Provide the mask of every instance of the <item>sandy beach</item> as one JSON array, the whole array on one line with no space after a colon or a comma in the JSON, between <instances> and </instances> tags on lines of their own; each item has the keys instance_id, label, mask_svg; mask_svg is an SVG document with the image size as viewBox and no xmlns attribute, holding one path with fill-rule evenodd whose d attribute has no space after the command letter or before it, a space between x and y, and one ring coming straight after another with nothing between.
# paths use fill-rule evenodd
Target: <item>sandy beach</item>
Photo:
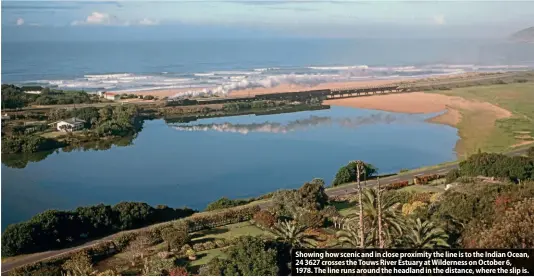
<instances>
[{"instance_id":1,"label":"sandy beach","mask_svg":"<svg viewBox=\"0 0 534 277\"><path fill-rule=\"evenodd\" d=\"M461 111L481 112L490 116L487 120L506 118L512 115L510 111L489 103L472 101L459 97L453 97L432 93L415 92L411 93L383 95L377 96L328 100L324 103L328 105L352 107L404 113L434 113L442 111L447 112L430 120L435 123L445 124L456 127L461 119Z\"/></svg>"}]
</instances>

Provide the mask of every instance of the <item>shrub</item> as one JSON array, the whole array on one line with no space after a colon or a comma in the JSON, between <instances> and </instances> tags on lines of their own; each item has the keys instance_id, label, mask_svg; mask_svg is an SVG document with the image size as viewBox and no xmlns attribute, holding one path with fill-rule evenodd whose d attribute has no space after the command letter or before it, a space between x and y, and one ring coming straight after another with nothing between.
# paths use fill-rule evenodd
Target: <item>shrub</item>
<instances>
[{"instance_id":1,"label":"shrub","mask_svg":"<svg viewBox=\"0 0 534 277\"><path fill-rule=\"evenodd\" d=\"M450 171L445 175L446 181L447 183L451 183L457 180L460 176L460 170L458 169L454 169Z\"/></svg>"},{"instance_id":2,"label":"shrub","mask_svg":"<svg viewBox=\"0 0 534 277\"><path fill-rule=\"evenodd\" d=\"M529 158L534 159L534 147L530 147L530 149L529 147L526 153Z\"/></svg>"},{"instance_id":3,"label":"shrub","mask_svg":"<svg viewBox=\"0 0 534 277\"><path fill-rule=\"evenodd\" d=\"M354 162L350 162L345 166L341 167L338 171L332 183L332 187L347 183L357 181L357 164ZM364 169L361 173L360 179L363 180L367 178L371 177L378 173L378 169L371 164L365 163L364 165Z\"/></svg>"},{"instance_id":4,"label":"shrub","mask_svg":"<svg viewBox=\"0 0 534 277\"><path fill-rule=\"evenodd\" d=\"M181 249L185 244L189 242L189 235L187 231L185 224L181 224L173 227L168 227L161 230L161 234L163 239L167 245L167 251L171 251L171 249Z\"/></svg>"},{"instance_id":5,"label":"shrub","mask_svg":"<svg viewBox=\"0 0 534 277\"><path fill-rule=\"evenodd\" d=\"M317 211L302 210L296 219L299 223L310 228L316 228L323 227L325 222L324 218L323 218L322 214Z\"/></svg>"},{"instance_id":6,"label":"shrub","mask_svg":"<svg viewBox=\"0 0 534 277\"><path fill-rule=\"evenodd\" d=\"M428 204L425 203L420 201L414 201L416 202L405 204L404 204L402 208L402 212L405 216L410 215L411 215L420 209L422 210L427 208Z\"/></svg>"},{"instance_id":7,"label":"shrub","mask_svg":"<svg viewBox=\"0 0 534 277\"><path fill-rule=\"evenodd\" d=\"M235 244L226 250L227 259L221 260L217 258L212 259L208 264L208 268L198 273L219 276L275 276L279 275L279 268L277 264L277 253L275 249L269 248L262 239L254 237L245 236L238 239Z\"/></svg>"},{"instance_id":8,"label":"shrub","mask_svg":"<svg viewBox=\"0 0 534 277\"><path fill-rule=\"evenodd\" d=\"M271 228L276 222L276 218L269 212L265 210L262 210L254 214L253 219L256 224L263 228Z\"/></svg>"},{"instance_id":9,"label":"shrub","mask_svg":"<svg viewBox=\"0 0 534 277\"><path fill-rule=\"evenodd\" d=\"M185 267L176 267L170 270L169 271L169 276L189 276L189 273Z\"/></svg>"},{"instance_id":10,"label":"shrub","mask_svg":"<svg viewBox=\"0 0 534 277\"><path fill-rule=\"evenodd\" d=\"M507 178L513 181L532 179L534 172L534 161L528 158L519 156L509 157L505 155L492 153L480 153L470 156L467 160L460 162L460 171L462 175L475 177L476 176L481 176L503 178Z\"/></svg>"},{"instance_id":11,"label":"shrub","mask_svg":"<svg viewBox=\"0 0 534 277\"><path fill-rule=\"evenodd\" d=\"M131 241L135 239L137 236L137 234L133 232L126 232L128 233L124 233L117 236L113 239L114 242L119 251L121 251L127 247Z\"/></svg>"},{"instance_id":12,"label":"shrub","mask_svg":"<svg viewBox=\"0 0 534 277\"><path fill-rule=\"evenodd\" d=\"M503 213L498 216L497 220L493 223L489 229L483 229L477 237L479 241L475 241L475 247L482 248L500 248L504 249L525 248L534 248L534 198L530 198L517 203Z\"/></svg>"},{"instance_id":13,"label":"shrub","mask_svg":"<svg viewBox=\"0 0 534 277\"><path fill-rule=\"evenodd\" d=\"M223 197L216 201L211 203L206 207L205 211L211 211L220 209L224 209L238 206L247 204L251 201L246 200L242 200L236 199L238 200L232 200L225 197Z\"/></svg>"},{"instance_id":14,"label":"shrub","mask_svg":"<svg viewBox=\"0 0 534 277\"><path fill-rule=\"evenodd\" d=\"M433 193L429 192L422 192L420 193L416 193L412 194L409 201L410 203L417 202L429 203Z\"/></svg>"}]
</instances>

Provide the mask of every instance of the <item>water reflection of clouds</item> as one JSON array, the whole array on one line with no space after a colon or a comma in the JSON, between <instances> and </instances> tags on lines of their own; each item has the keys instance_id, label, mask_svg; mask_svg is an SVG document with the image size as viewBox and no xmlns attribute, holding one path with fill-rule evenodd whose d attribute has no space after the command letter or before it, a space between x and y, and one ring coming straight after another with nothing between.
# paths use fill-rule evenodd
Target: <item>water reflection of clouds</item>
<instances>
[{"instance_id":1,"label":"water reflection of clouds","mask_svg":"<svg viewBox=\"0 0 534 277\"><path fill-rule=\"evenodd\" d=\"M307 118L291 121L286 124L275 122L270 122L243 124L235 124L227 122L223 123L188 125L172 125L176 130L183 131L197 132L206 131L213 131L235 133L245 134L252 133L286 133L308 129L322 125L331 125L333 124L348 128L356 128L363 125L380 124L403 123L421 120L417 117L406 115L398 115L381 113L367 116L349 117L343 117L339 118L319 116L310 116Z\"/></svg>"}]
</instances>

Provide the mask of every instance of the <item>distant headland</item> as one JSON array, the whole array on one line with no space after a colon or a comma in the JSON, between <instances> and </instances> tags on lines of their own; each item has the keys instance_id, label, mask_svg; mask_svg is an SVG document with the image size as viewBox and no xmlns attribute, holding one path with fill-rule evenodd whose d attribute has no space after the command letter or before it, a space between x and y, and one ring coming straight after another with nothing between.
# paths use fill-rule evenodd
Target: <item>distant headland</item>
<instances>
[{"instance_id":1,"label":"distant headland","mask_svg":"<svg viewBox=\"0 0 534 277\"><path fill-rule=\"evenodd\" d=\"M510 38L511 40L519 42L534 43L534 26L519 31L511 35Z\"/></svg>"}]
</instances>

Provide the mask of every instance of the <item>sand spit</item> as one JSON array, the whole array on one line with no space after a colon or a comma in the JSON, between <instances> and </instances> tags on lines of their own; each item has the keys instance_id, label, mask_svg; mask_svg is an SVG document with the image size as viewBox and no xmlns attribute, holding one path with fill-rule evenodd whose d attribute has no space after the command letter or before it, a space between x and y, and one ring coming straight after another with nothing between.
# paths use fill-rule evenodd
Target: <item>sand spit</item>
<instances>
[{"instance_id":1,"label":"sand spit","mask_svg":"<svg viewBox=\"0 0 534 277\"><path fill-rule=\"evenodd\" d=\"M498 106L485 102L470 101L460 97L454 97L432 93L414 92L413 93L395 94L366 97L339 99L325 101L326 105L343 106L379 110L404 113L433 113L446 110L447 112L431 119L430 121L436 123L445 124L456 127L461 119L461 111L465 110L474 112L479 111L492 114L492 118L488 118L488 120L506 118L512 116L511 112Z\"/></svg>"}]
</instances>

